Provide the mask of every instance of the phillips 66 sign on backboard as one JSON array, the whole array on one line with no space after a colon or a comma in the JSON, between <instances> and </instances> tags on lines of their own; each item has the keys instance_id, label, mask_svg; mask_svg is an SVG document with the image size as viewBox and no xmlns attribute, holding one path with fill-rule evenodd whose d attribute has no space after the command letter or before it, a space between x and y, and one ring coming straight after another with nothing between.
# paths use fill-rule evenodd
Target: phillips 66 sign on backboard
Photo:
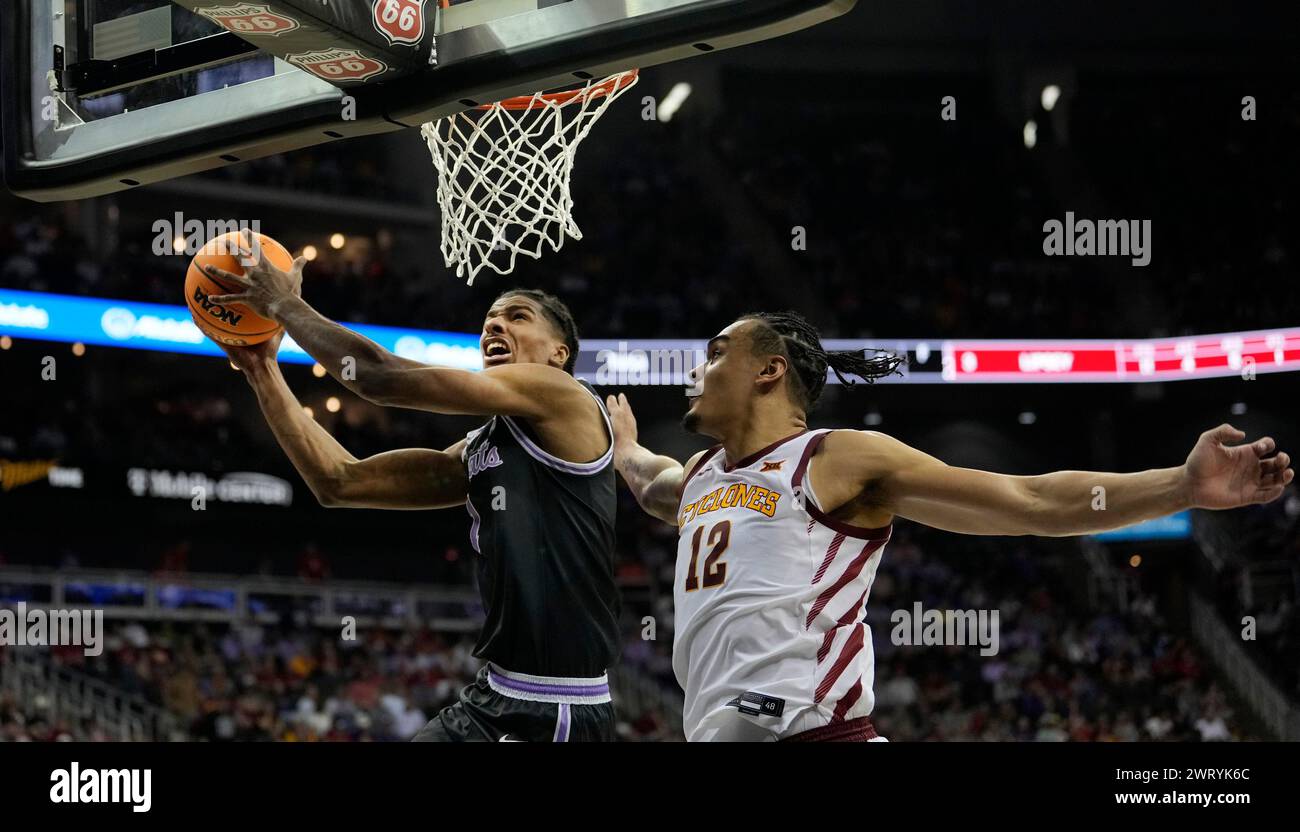
<instances>
[{"instance_id":1,"label":"phillips 66 sign on backboard","mask_svg":"<svg viewBox=\"0 0 1300 832\"><path fill-rule=\"evenodd\" d=\"M375 28L392 44L416 45L423 39L425 32L425 10L426 0L374 0L373 21Z\"/></svg>"}]
</instances>

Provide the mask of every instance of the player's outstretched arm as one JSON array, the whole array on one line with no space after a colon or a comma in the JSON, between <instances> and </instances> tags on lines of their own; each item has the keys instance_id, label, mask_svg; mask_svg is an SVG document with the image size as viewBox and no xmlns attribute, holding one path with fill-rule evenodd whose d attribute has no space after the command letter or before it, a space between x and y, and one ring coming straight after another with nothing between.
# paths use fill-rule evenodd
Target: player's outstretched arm
<instances>
[{"instance_id":1,"label":"player's outstretched arm","mask_svg":"<svg viewBox=\"0 0 1300 832\"><path fill-rule=\"evenodd\" d=\"M606 403L614 430L614 464L642 508L649 514L675 526L685 472L681 464L669 457L657 455L640 445L635 417L625 395L607 396Z\"/></svg>"},{"instance_id":2,"label":"player's outstretched arm","mask_svg":"<svg viewBox=\"0 0 1300 832\"><path fill-rule=\"evenodd\" d=\"M534 364L502 366L479 372L431 366L397 356L376 343L324 317L298 295L306 260L298 257L289 273L281 270L246 244L239 253L253 262L242 276L211 267L206 270L212 277L240 287L240 292L211 298L216 303L244 303L256 313L279 322L298 345L319 362L337 381L360 397L379 405L411 408L452 415L511 415L538 421L565 419L594 407L589 394L569 374L557 368Z\"/></svg>"},{"instance_id":3,"label":"player's outstretched arm","mask_svg":"<svg viewBox=\"0 0 1300 832\"><path fill-rule=\"evenodd\" d=\"M1013 476L953 467L887 436L872 432L838 431L828 436L815 470L817 495L831 506L842 505L854 497L843 494L850 488L882 510L935 527L966 534L1065 536L1099 532L1174 513L1187 508L1225 509L1275 500L1294 476L1287 453L1278 453L1271 437L1240 445L1246 434L1226 424L1202 434L1182 466L1127 474L1063 471L1036 476Z\"/></svg>"},{"instance_id":4,"label":"player's outstretched arm","mask_svg":"<svg viewBox=\"0 0 1300 832\"><path fill-rule=\"evenodd\" d=\"M597 410L591 397L571 375L556 367L538 364L511 364L474 372L455 368L431 366L398 356L369 340L325 318L296 296L282 304L274 315L288 333L336 379L355 394L377 405L415 409L448 415L515 416L535 421L567 419L586 409Z\"/></svg>"},{"instance_id":5,"label":"player's outstretched arm","mask_svg":"<svg viewBox=\"0 0 1300 832\"><path fill-rule=\"evenodd\" d=\"M312 418L306 414L284 379L275 360L281 335L263 344L246 348L225 348L230 358L241 368L256 394L263 413L276 438L319 502L328 507L403 509L428 509L464 505L469 483L460 454L461 442L444 452L427 449L396 450L358 461Z\"/></svg>"}]
</instances>

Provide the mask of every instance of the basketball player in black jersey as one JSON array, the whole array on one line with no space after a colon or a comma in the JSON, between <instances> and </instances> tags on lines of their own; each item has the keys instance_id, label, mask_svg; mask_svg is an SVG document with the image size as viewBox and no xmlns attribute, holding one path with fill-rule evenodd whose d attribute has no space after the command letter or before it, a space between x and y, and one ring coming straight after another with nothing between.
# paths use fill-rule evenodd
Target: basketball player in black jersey
<instances>
[{"instance_id":1,"label":"basketball player in black jersey","mask_svg":"<svg viewBox=\"0 0 1300 832\"><path fill-rule=\"evenodd\" d=\"M506 291L489 308L482 332L483 373L431 366L404 359L320 315L299 297L303 258L287 274L263 260L240 277L214 269L211 275L242 287L242 292L213 301L244 304L277 322L345 387L375 404L491 418L461 441L443 451L420 449L397 450L358 461L302 410L279 371L275 358L280 338L252 347L226 349L245 374L277 439L319 501L325 506L399 509L466 508L471 518L470 539L476 551L479 589L488 615L474 653L487 661L477 680L415 737L416 741L601 741L614 739L614 715L605 671L618 656L618 598L613 572L615 493L611 428L606 410L589 385L573 378L579 338L568 308L555 297L533 290ZM350 357L356 373L340 372Z\"/></svg>"}]
</instances>

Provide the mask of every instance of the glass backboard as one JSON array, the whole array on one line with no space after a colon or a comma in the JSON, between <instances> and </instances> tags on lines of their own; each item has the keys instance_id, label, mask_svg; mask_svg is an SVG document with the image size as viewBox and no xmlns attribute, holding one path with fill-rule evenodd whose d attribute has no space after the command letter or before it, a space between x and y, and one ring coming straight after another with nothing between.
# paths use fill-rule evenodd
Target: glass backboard
<instances>
[{"instance_id":1,"label":"glass backboard","mask_svg":"<svg viewBox=\"0 0 1300 832\"><path fill-rule=\"evenodd\" d=\"M410 128L480 104L637 67L674 61L776 37L838 16L853 8L857 0L465 0L448 4L433 0L5 0L0 5L0 89L5 181L13 192L40 201L78 199L117 191L242 161L360 135Z\"/></svg>"}]
</instances>

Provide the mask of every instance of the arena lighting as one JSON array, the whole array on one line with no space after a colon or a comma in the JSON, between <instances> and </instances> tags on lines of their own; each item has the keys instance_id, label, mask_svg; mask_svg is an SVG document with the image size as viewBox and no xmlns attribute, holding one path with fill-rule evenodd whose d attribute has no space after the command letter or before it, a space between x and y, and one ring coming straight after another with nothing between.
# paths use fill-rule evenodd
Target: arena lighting
<instances>
[{"instance_id":1,"label":"arena lighting","mask_svg":"<svg viewBox=\"0 0 1300 832\"><path fill-rule=\"evenodd\" d=\"M1024 144L1027 149L1033 149L1037 143L1037 123L1032 119L1027 121L1023 129L1023 138Z\"/></svg>"},{"instance_id":2,"label":"arena lighting","mask_svg":"<svg viewBox=\"0 0 1300 832\"><path fill-rule=\"evenodd\" d=\"M1052 84L1044 87L1041 93L1041 105L1045 111L1051 112L1054 108L1061 95L1061 89L1058 85Z\"/></svg>"},{"instance_id":3,"label":"arena lighting","mask_svg":"<svg viewBox=\"0 0 1300 832\"><path fill-rule=\"evenodd\" d=\"M344 248L346 241L346 237L340 233L335 233L330 238L330 243L331 247L337 250Z\"/></svg>"},{"instance_id":4,"label":"arena lighting","mask_svg":"<svg viewBox=\"0 0 1300 832\"><path fill-rule=\"evenodd\" d=\"M1031 411L1020 412L1018 420L1021 425L1032 425L1036 423L1037 419L1036 414Z\"/></svg>"},{"instance_id":5,"label":"arena lighting","mask_svg":"<svg viewBox=\"0 0 1300 832\"><path fill-rule=\"evenodd\" d=\"M1246 414L1248 409L1246 403L1242 402L1236 402L1231 407L1230 411L1232 415L1237 416Z\"/></svg>"},{"instance_id":6,"label":"arena lighting","mask_svg":"<svg viewBox=\"0 0 1300 832\"><path fill-rule=\"evenodd\" d=\"M1300 327L1285 329L1154 339L1110 340L1059 340L825 339L827 350L884 350L907 355L902 375L879 380L881 384L1022 383L1142 383L1230 377L1249 379L1262 374L1300 371ZM195 327L187 307L0 289L0 337L224 357L224 353ZM598 385L684 385L683 371L704 348L705 337L690 340L583 340L577 360L577 377ZM424 363L474 370L482 369L479 335L356 324L348 327L400 356ZM314 367L316 362L288 337L280 349L280 362Z\"/></svg>"},{"instance_id":7,"label":"arena lighting","mask_svg":"<svg viewBox=\"0 0 1300 832\"><path fill-rule=\"evenodd\" d=\"M326 401L326 410L331 413L337 413L341 407L341 403L338 397L331 396Z\"/></svg>"},{"instance_id":8,"label":"arena lighting","mask_svg":"<svg viewBox=\"0 0 1300 832\"><path fill-rule=\"evenodd\" d=\"M669 92L660 103L657 110L657 120L664 122L670 122L685 101L692 94L692 87L689 83L679 82L671 88Z\"/></svg>"},{"instance_id":9,"label":"arena lighting","mask_svg":"<svg viewBox=\"0 0 1300 832\"><path fill-rule=\"evenodd\" d=\"M312 368L313 375L317 378L322 378L326 375L326 371L324 367L320 363L315 363Z\"/></svg>"},{"instance_id":10,"label":"arena lighting","mask_svg":"<svg viewBox=\"0 0 1300 832\"><path fill-rule=\"evenodd\" d=\"M302 249L302 256L306 258L309 261L314 261L318 256L318 251L315 246L307 245Z\"/></svg>"}]
</instances>

